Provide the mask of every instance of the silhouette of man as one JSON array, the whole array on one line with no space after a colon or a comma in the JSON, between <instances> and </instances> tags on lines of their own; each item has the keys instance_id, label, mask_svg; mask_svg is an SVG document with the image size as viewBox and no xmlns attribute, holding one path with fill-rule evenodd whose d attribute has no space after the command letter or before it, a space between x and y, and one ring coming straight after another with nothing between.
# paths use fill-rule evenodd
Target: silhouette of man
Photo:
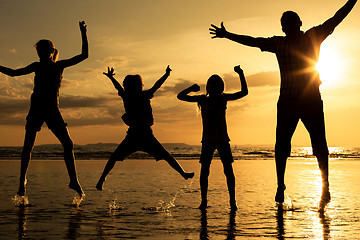
<instances>
[{"instance_id":1,"label":"silhouette of man","mask_svg":"<svg viewBox=\"0 0 360 240\"><path fill-rule=\"evenodd\" d=\"M319 89L321 82L315 66L319 59L320 45L333 31L336 26L347 16L354 6L357 0L348 0L346 4L338 10L334 16L323 23L304 32L300 30L302 23L297 13L292 11L288 11L284 12L281 18L281 22L282 30L286 36L276 36L268 38L255 38L250 36L233 34L227 31L222 22L220 28L214 25L209 29L214 38L225 38L247 46L257 47L264 51L275 53L279 64L281 78L280 93L277 108L277 120L275 154L278 186L275 201L280 203L284 203L284 192L285 188L284 179L287 158L290 156L291 146L291 139L299 120L303 122L310 135L313 150L313 154L317 157L323 184L321 200L320 204L325 204L330 201L330 197L328 175L328 149L325 134L325 125L324 120L323 105Z\"/></svg>"}]
</instances>

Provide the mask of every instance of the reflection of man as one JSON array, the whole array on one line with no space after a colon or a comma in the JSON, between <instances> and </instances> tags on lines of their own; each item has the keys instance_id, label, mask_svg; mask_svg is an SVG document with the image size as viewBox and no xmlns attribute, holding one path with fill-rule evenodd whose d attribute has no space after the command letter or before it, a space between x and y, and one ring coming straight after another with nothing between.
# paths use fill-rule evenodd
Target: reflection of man
<instances>
[{"instance_id":1,"label":"reflection of man","mask_svg":"<svg viewBox=\"0 0 360 240\"><path fill-rule=\"evenodd\" d=\"M278 102L275 154L278 186L275 201L281 203L284 201L284 192L285 188L284 179L287 158L290 156L291 146L291 139L300 118L310 135L313 150L313 154L317 157L322 177L323 184L322 201L326 203L330 201L330 197L328 177L328 151L325 133L323 106L319 89L320 81L318 72L316 71L315 66L319 58L320 45L333 31L336 26L347 16L357 1L358 0L348 0L348 2L331 18L326 21L321 25L312 28L305 32L300 31L302 23L297 13L290 11L284 12L281 18L282 29L286 36L276 36L268 38L256 38L249 36L233 34L227 31L222 22L220 28L213 25L210 29L210 34L214 34L214 38L226 38L244 45L253 47L257 47L264 51L275 53L279 64L281 78L280 95Z\"/></svg>"}]
</instances>

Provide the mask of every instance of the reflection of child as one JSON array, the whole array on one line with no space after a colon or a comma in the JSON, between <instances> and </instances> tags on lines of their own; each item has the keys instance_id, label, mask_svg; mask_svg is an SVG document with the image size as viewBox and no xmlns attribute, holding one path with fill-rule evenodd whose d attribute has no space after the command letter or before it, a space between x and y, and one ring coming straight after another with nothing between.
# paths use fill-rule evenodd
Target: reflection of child
<instances>
[{"instance_id":1,"label":"reflection of child","mask_svg":"<svg viewBox=\"0 0 360 240\"><path fill-rule=\"evenodd\" d=\"M108 72L103 74L109 77L122 98L124 103L125 113L122 117L123 121L129 126L126 137L112 154L106 165L104 170L96 186L97 190L102 190L103 183L117 161L123 161L124 158L137 151L143 151L148 153L155 157L156 160L165 159L171 167L182 175L186 179L194 177L194 173L186 173L179 164L163 147L153 135L151 127L154 122L150 100L154 94L161 86L169 76L171 70L168 66L164 75L155 83L153 87L148 90L143 90L143 83L140 75L127 75L123 82L123 88L114 77L115 73L113 68L108 68Z\"/></svg>"},{"instance_id":2,"label":"reflection of child","mask_svg":"<svg viewBox=\"0 0 360 240\"><path fill-rule=\"evenodd\" d=\"M18 193L21 196L25 195L26 187L26 174L32 151L37 133L45 121L49 128L60 141L64 149L64 157L70 180L69 187L77 192L82 197L83 191L78 181L74 162L73 143L70 137L65 123L59 110L58 101L60 84L61 84L63 70L67 67L77 64L84 60L88 57L88 45L86 33L86 26L84 21L79 23L82 39L82 53L69 59L57 61L58 55L58 51L50 40L41 40L35 45L40 61L32 63L26 67L18 69L12 69L0 66L0 72L10 76L17 76L35 73L33 94L31 96L31 104L29 112L27 116L25 139L22 153L21 162L20 183Z\"/></svg>"},{"instance_id":3,"label":"reflection of child","mask_svg":"<svg viewBox=\"0 0 360 240\"><path fill-rule=\"evenodd\" d=\"M230 197L230 204L232 211L237 209L235 197L235 178L232 166L233 159L229 142L230 140L227 132L226 117L226 109L227 101L236 100L246 96L248 92L245 78L242 69L238 66L234 67L234 71L239 74L241 83L241 91L232 94L224 93L224 83L220 76L216 75L212 75L208 80L206 86L206 95L196 95L190 96L189 92L198 92L201 88L196 84L195 84L179 93L177 98L180 100L190 102L197 102L201 110L203 126L202 149L200 160L201 166L201 173L200 177L201 193L202 200L199 208L204 210L207 206L207 199L208 179L210 167L214 151L217 149L219 153L227 180L228 189Z\"/></svg>"}]
</instances>

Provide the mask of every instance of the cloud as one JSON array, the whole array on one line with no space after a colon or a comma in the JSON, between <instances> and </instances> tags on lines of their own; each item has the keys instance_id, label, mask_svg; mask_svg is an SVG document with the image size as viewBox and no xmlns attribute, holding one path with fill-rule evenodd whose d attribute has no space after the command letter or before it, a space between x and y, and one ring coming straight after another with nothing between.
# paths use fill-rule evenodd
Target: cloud
<instances>
[{"instance_id":1,"label":"cloud","mask_svg":"<svg viewBox=\"0 0 360 240\"><path fill-rule=\"evenodd\" d=\"M28 98L30 94L33 87L33 82L32 78L26 77L9 77L5 75L1 75L0 82L0 100L5 98L6 99Z\"/></svg>"},{"instance_id":2,"label":"cloud","mask_svg":"<svg viewBox=\"0 0 360 240\"><path fill-rule=\"evenodd\" d=\"M279 72L277 71L272 71L270 72L262 72L251 75L245 77L247 82L248 87L255 87L274 86L279 86L280 84L280 79ZM226 90L236 90L240 88L239 78L237 75L236 77L232 74L225 74L224 73L223 78L226 84Z\"/></svg>"},{"instance_id":3,"label":"cloud","mask_svg":"<svg viewBox=\"0 0 360 240\"><path fill-rule=\"evenodd\" d=\"M156 94L159 96L169 93L173 94L173 93L177 94L181 91L195 84L196 83L189 80L182 79L178 79L176 83L174 85L170 86L164 86L159 89ZM205 86L204 84L199 86L202 88L203 90Z\"/></svg>"},{"instance_id":4,"label":"cloud","mask_svg":"<svg viewBox=\"0 0 360 240\"><path fill-rule=\"evenodd\" d=\"M280 77L278 71L272 71L270 72L262 72L247 76L246 75L246 79L248 87L257 87L276 86L280 86ZM169 85L161 87L157 92L157 96L161 96L167 94L173 94L173 93L177 94L181 91L188 87L196 83L190 80L182 79L180 77L174 85L170 86ZM225 91L238 91L240 88L240 82L239 77L234 75L233 73L225 74L222 77L225 83L226 87ZM205 84L200 84L201 89L205 90Z\"/></svg>"},{"instance_id":5,"label":"cloud","mask_svg":"<svg viewBox=\"0 0 360 240\"><path fill-rule=\"evenodd\" d=\"M113 101L115 99L111 96L106 95L98 96L91 96L71 95L67 95L63 94L60 98L60 107L63 108L94 108L106 106L109 102Z\"/></svg>"},{"instance_id":6,"label":"cloud","mask_svg":"<svg viewBox=\"0 0 360 240\"><path fill-rule=\"evenodd\" d=\"M118 100L112 96L108 95L94 96L66 95L62 95L60 98L60 109L65 119L70 122L74 122L77 125L91 125L121 122L121 116L124 112L122 103L120 99ZM29 99L12 98L12 99L1 97L0 100L0 124L5 125L23 125L25 122L25 118L29 109L30 103Z\"/></svg>"},{"instance_id":7,"label":"cloud","mask_svg":"<svg viewBox=\"0 0 360 240\"><path fill-rule=\"evenodd\" d=\"M123 124L121 118L124 111L122 99L113 94L104 94L97 95L82 95L62 94L60 97L60 108L64 118L70 125L77 126L100 125L108 124L112 125ZM170 86L164 86L157 92L156 96L160 98L153 105L154 116L157 122L174 122L190 120L198 116L198 112L196 104L185 104L178 101L174 95L195 83L193 81L185 79L178 79L176 83ZM29 94L31 85L29 80L15 81L11 81L3 80L4 84L0 89L0 125L24 125L26 115L30 106ZM249 88L254 87L279 86L279 76L278 72L262 72L246 77ZM223 78L227 86L227 91L234 91L238 90L240 86L238 77L226 73ZM230 112L235 113L249 107L248 103L232 103ZM206 89L203 83L200 89Z\"/></svg>"}]
</instances>

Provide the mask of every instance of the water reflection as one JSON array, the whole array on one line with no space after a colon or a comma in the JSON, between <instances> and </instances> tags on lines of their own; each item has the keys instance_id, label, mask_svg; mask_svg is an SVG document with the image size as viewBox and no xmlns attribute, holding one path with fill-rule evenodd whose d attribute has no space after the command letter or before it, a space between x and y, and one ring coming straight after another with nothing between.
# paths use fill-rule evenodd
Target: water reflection
<instances>
[{"instance_id":1,"label":"water reflection","mask_svg":"<svg viewBox=\"0 0 360 240\"><path fill-rule=\"evenodd\" d=\"M236 211L234 211L230 210L229 217L229 222L227 226L227 231L226 240L235 240L236 236L236 221L235 219L236 215ZM206 210L201 210L201 223L200 236L200 240L209 240L208 220L207 215L207 210L205 209Z\"/></svg>"},{"instance_id":2,"label":"water reflection","mask_svg":"<svg viewBox=\"0 0 360 240\"><path fill-rule=\"evenodd\" d=\"M65 238L66 239L72 240L76 240L80 235L80 230L81 222L83 217L83 213L81 209L77 208L72 208L71 212L70 213L69 219L67 232Z\"/></svg>"},{"instance_id":3,"label":"water reflection","mask_svg":"<svg viewBox=\"0 0 360 240\"><path fill-rule=\"evenodd\" d=\"M18 239L20 240L29 239L27 235L27 229L26 224L27 226L28 207L24 206L19 206L17 210L18 222L18 226L17 231L18 229Z\"/></svg>"},{"instance_id":4,"label":"water reflection","mask_svg":"<svg viewBox=\"0 0 360 240\"><path fill-rule=\"evenodd\" d=\"M309 224L309 229L312 233L310 234L312 239L320 239L327 240L332 239L331 236L330 225L331 227L331 219L326 213L326 212L320 209L317 213L317 214L313 216L312 223L311 221L307 224ZM287 234L286 235L286 230L284 220L284 216L288 211L283 209L281 205L279 205L277 209L276 219L277 223L277 239L282 240L286 238L289 238L294 237ZM292 218L287 221L291 221L294 220L296 221L300 219Z\"/></svg>"},{"instance_id":5,"label":"water reflection","mask_svg":"<svg viewBox=\"0 0 360 240\"><path fill-rule=\"evenodd\" d=\"M202 209L201 212L201 223L200 236L200 240L207 240L209 239L208 230L207 212L207 210L206 209Z\"/></svg>"},{"instance_id":6,"label":"water reflection","mask_svg":"<svg viewBox=\"0 0 360 240\"><path fill-rule=\"evenodd\" d=\"M282 206L280 204L277 209L277 213L276 217L277 223L277 238L281 240L285 239L284 238L285 233L284 220L284 211Z\"/></svg>"},{"instance_id":7,"label":"water reflection","mask_svg":"<svg viewBox=\"0 0 360 240\"><path fill-rule=\"evenodd\" d=\"M235 219L236 215L236 211L230 211L229 218L229 222L227 230L227 238L225 239L230 240L235 240L236 227L236 223Z\"/></svg>"},{"instance_id":8,"label":"water reflection","mask_svg":"<svg viewBox=\"0 0 360 240\"><path fill-rule=\"evenodd\" d=\"M324 211L319 211L319 215L321 226L322 224L323 232L323 239L326 240L331 239L330 230L331 217L330 219L329 215L328 217Z\"/></svg>"}]
</instances>

